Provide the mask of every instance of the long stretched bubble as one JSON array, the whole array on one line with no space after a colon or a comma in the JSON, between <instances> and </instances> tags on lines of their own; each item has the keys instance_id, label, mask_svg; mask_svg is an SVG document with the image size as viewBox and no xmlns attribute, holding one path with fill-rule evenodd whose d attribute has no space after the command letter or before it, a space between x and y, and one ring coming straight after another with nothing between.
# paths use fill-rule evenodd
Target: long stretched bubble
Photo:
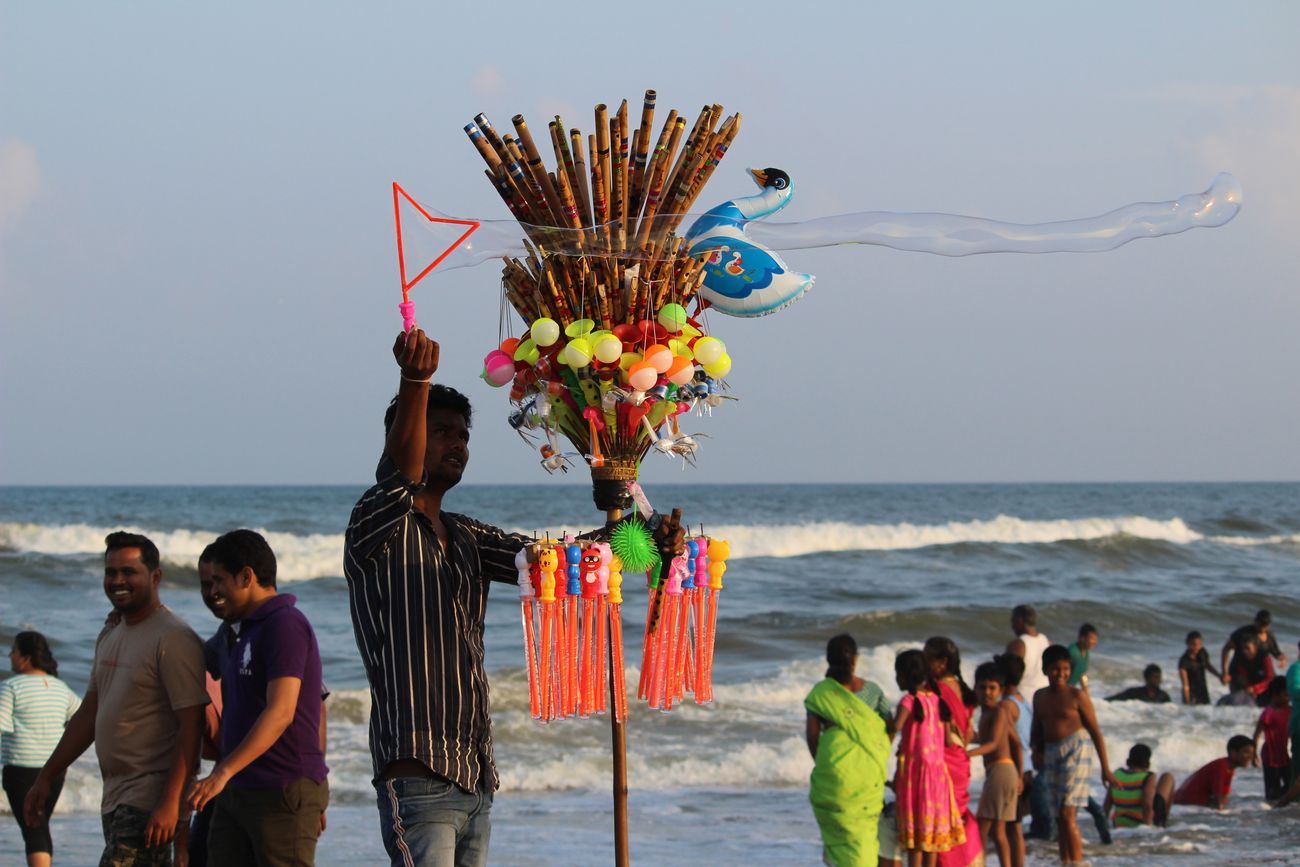
<instances>
[{"instance_id":1,"label":"long stretched bubble","mask_svg":"<svg viewBox=\"0 0 1300 867\"><path fill-rule=\"evenodd\" d=\"M742 230L749 240L770 250L785 251L845 245L869 245L955 257L991 253L1106 252L1138 239L1168 236L1196 228L1211 228L1224 225L1238 214L1244 197L1240 183L1229 173L1219 173L1207 190L1168 201L1129 204L1098 216L1060 221L1023 224L955 214L866 211L792 222L749 221ZM668 244L658 244L647 250L630 249L620 240L617 222L578 229L533 225L512 220L481 220L480 227L454 249L437 268L441 271L472 267L490 260L527 257L533 249L549 255L584 256L613 256L650 261L671 260L681 253ZM422 228L423 244L430 250L445 250L463 230L461 226L418 220L409 225ZM702 212L683 215L680 225L688 226L706 215ZM668 222L675 215L659 215L656 219ZM435 210L425 207L430 215L446 217Z\"/></svg>"},{"instance_id":2,"label":"long stretched bubble","mask_svg":"<svg viewBox=\"0 0 1300 867\"><path fill-rule=\"evenodd\" d=\"M979 254L1007 252L1013 253L1106 252L1135 240L1173 235L1195 228L1211 228L1224 225L1239 213L1244 192L1234 176L1221 172L1205 192L1185 195L1171 201L1130 204L1096 217L1032 224L1019 224L974 217L937 213L862 212L789 223L752 222L745 229L751 240L775 250L788 250L853 244L883 246L893 249L956 257Z\"/></svg>"}]
</instances>

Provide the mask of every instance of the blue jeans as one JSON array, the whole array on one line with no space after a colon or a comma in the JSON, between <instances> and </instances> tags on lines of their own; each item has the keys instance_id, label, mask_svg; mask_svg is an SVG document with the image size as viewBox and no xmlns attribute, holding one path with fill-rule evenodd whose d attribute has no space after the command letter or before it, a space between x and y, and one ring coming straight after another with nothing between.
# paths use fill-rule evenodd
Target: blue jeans
<instances>
[{"instance_id":1,"label":"blue jeans","mask_svg":"<svg viewBox=\"0 0 1300 867\"><path fill-rule=\"evenodd\" d=\"M383 842L393 867L485 867L491 830L490 815L493 797L490 792L467 793L443 778L403 777L375 782Z\"/></svg>"}]
</instances>

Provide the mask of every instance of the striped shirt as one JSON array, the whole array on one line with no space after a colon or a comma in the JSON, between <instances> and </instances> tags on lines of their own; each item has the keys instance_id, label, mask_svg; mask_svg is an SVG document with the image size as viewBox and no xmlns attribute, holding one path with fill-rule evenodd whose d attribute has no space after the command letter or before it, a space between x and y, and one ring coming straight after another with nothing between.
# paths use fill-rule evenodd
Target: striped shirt
<instances>
[{"instance_id":1,"label":"striped shirt","mask_svg":"<svg viewBox=\"0 0 1300 867\"><path fill-rule=\"evenodd\" d=\"M515 585L514 556L531 538L511 534L460 515L443 512L440 517L449 537L445 552L429 519L414 507L414 497L423 486L410 484L386 454L376 471L377 482L355 505L345 537L344 573L348 583L353 628L372 694L369 741L376 778L396 759L415 759L465 791L496 790L498 780L493 762L488 687L484 669L484 617L490 579Z\"/></svg>"},{"instance_id":2,"label":"striped shirt","mask_svg":"<svg viewBox=\"0 0 1300 867\"><path fill-rule=\"evenodd\" d=\"M51 675L18 674L0 684L0 763L9 766L39 768L45 764L62 735L66 724L80 704L79 699L63 681Z\"/></svg>"}]
</instances>

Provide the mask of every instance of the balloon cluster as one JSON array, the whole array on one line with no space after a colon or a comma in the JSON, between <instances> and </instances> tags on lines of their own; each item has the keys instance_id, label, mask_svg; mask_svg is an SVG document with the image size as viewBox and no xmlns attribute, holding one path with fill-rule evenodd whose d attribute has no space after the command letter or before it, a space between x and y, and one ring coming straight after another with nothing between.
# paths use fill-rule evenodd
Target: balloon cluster
<instances>
[{"instance_id":1,"label":"balloon cluster","mask_svg":"<svg viewBox=\"0 0 1300 867\"><path fill-rule=\"evenodd\" d=\"M693 436L680 432L679 417L693 410L709 411L721 402L723 381L733 364L721 339L708 335L680 303L666 303L653 318L602 329L589 317L562 324L546 316L531 321L526 337L510 337L485 356L481 377L493 387L510 386L510 398L519 406L509 420L527 441L526 431L540 429L545 432L541 464L551 472L568 468L569 456L558 450L553 433L564 433L591 467L603 467L608 459L637 460L651 448L692 461L699 446Z\"/></svg>"}]
</instances>

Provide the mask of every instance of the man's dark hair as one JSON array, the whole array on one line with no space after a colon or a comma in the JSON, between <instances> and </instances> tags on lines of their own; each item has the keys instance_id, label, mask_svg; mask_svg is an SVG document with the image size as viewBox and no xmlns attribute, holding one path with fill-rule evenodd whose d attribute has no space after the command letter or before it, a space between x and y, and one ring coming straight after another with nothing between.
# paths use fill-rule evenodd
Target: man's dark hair
<instances>
[{"instance_id":1,"label":"man's dark hair","mask_svg":"<svg viewBox=\"0 0 1300 867\"><path fill-rule=\"evenodd\" d=\"M1146 666L1143 671L1143 677L1145 678L1157 674L1162 674L1162 668L1158 665L1153 663Z\"/></svg>"},{"instance_id":2,"label":"man's dark hair","mask_svg":"<svg viewBox=\"0 0 1300 867\"><path fill-rule=\"evenodd\" d=\"M1270 610L1262 609L1256 613L1254 620L1255 625L1260 627L1272 625L1271 624L1272 619Z\"/></svg>"},{"instance_id":3,"label":"man's dark hair","mask_svg":"<svg viewBox=\"0 0 1300 867\"><path fill-rule=\"evenodd\" d=\"M1128 755L1127 764L1131 767L1145 769L1149 769L1152 752L1150 747L1141 743L1137 743L1131 748Z\"/></svg>"},{"instance_id":4,"label":"man's dark hair","mask_svg":"<svg viewBox=\"0 0 1300 867\"><path fill-rule=\"evenodd\" d=\"M858 652L857 643L851 635L844 633L835 636L828 641L826 652L828 668L825 676L846 684L852 680L854 668L854 658Z\"/></svg>"},{"instance_id":5,"label":"man's dark hair","mask_svg":"<svg viewBox=\"0 0 1300 867\"><path fill-rule=\"evenodd\" d=\"M150 539L143 535L122 531L116 531L109 534L105 539L105 557L112 551L130 548L139 548L142 562L150 572L158 569L160 565L160 555L157 547Z\"/></svg>"},{"instance_id":6,"label":"man's dark hair","mask_svg":"<svg viewBox=\"0 0 1300 867\"><path fill-rule=\"evenodd\" d=\"M977 685L982 681L993 681L998 683L1001 687L1005 688L1007 686L1005 669L994 661L979 664L974 673L974 680Z\"/></svg>"},{"instance_id":7,"label":"man's dark hair","mask_svg":"<svg viewBox=\"0 0 1300 867\"><path fill-rule=\"evenodd\" d=\"M1036 626L1036 611L1033 606L1025 604L1015 606L1012 612L1012 617L1021 621L1027 626Z\"/></svg>"},{"instance_id":8,"label":"man's dark hair","mask_svg":"<svg viewBox=\"0 0 1300 867\"><path fill-rule=\"evenodd\" d=\"M463 416L467 427L472 427L472 408L467 396L448 386L436 383L430 385L425 418L436 410L450 410ZM385 437L389 434L396 417L398 398L395 394L384 415Z\"/></svg>"},{"instance_id":9,"label":"man's dark hair","mask_svg":"<svg viewBox=\"0 0 1300 867\"><path fill-rule=\"evenodd\" d=\"M1070 663L1070 656L1068 648L1062 645L1054 644L1045 649L1042 656L1042 667L1044 671L1049 667L1062 660Z\"/></svg>"},{"instance_id":10,"label":"man's dark hair","mask_svg":"<svg viewBox=\"0 0 1300 867\"><path fill-rule=\"evenodd\" d=\"M1269 696L1274 697L1286 694L1287 690L1287 678L1282 675L1276 675L1270 681L1265 693Z\"/></svg>"},{"instance_id":11,"label":"man's dark hair","mask_svg":"<svg viewBox=\"0 0 1300 867\"><path fill-rule=\"evenodd\" d=\"M219 565L232 576L246 567L252 568L259 585L265 588L275 588L277 567L275 555L264 537L250 529L237 529L222 535L206 548L200 562L210 562Z\"/></svg>"},{"instance_id":12,"label":"man's dark hair","mask_svg":"<svg viewBox=\"0 0 1300 867\"><path fill-rule=\"evenodd\" d=\"M1081 638L1087 635L1098 635L1098 630L1092 623L1084 623L1079 628L1077 636Z\"/></svg>"},{"instance_id":13,"label":"man's dark hair","mask_svg":"<svg viewBox=\"0 0 1300 867\"><path fill-rule=\"evenodd\" d=\"M1249 737L1242 735L1234 735L1227 741L1227 752L1232 753L1248 747L1254 747L1254 741Z\"/></svg>"},{"instance_id":14,"label":"man's dark hair","mask_svg":"<svg viewBox=\"0 0 1300 867\"><path fill-rule=\"evenodd\" d=\"M1017 687L1021 682L1025 669L1025 662L1022 656L1012 653L1005 653L995 657L994 661L1003 669L1004 677L1004 683L1009 687Z\"/></svg>"},{"instance_id":15,"label":"man's dark hair","mask_svg":"<svg viewBox=\"0 0 1300 867\"><path fill-rule=\"evenodd\" d=\"M1188 632L1185 638L1185 642L1189 642L1195 639L1202 639L1202 634L1198 631L1195 630Z\"/></svg>"}]
</instances>

